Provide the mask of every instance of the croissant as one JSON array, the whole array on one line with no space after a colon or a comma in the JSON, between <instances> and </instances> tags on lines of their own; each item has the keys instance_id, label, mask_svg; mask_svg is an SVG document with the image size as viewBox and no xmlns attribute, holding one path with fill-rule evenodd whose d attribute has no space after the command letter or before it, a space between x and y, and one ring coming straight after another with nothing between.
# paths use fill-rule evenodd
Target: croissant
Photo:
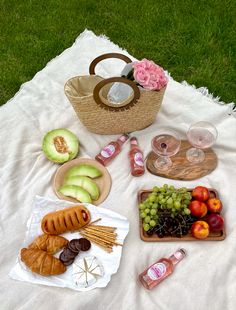
<instances>
[{"instance_id":1,"label":"croissant","mask_svg":"<svg viewBox=\"0 0 236 310\"><path fill-rule=\"evenodd\" d=\"M63 237L61 236L56 236L45 234L38 237L30 244L28 248L33 249L39 249L45 251L50 254L54 254L55 253L59 250L67 245L69 241Z\"/></svg>"},{"instance_id":2,"label":"croissant","mask_svg":"<svg viewBox=\"0 0 236 310\"><path fill-rule=\"evenodd\" d=\"M46 234L58 235L63 233L65 232L78 230L90 222L90 214L88 210L85 206L79 205L81 206L76 206L53 212L46 214L43 218L41 224L42 231Z\"/></svg>"},{"instance_id":3,"label":"croissant","mask_svg":"<svg viewBox=\"0 0 236 310\"><path fill-rule=\"evenodd\" d=\"M66 270L66 268L60 260L51 255L46 252L39 249L28 249L25 248L21 249L21 259L29 269L33 272L34 272L43 276L58 275L64 273Z\"/></svg>"}]
</instances>

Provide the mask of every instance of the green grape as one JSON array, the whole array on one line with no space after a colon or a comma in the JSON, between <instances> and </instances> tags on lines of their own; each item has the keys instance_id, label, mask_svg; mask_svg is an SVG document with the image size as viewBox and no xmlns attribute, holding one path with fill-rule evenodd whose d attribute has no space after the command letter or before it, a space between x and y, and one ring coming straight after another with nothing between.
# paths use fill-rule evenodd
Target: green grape
<instances>
[{"instance_id":1,"label":"green grape","mask_svg":"<svg viewBox=\"0 0 236 310\"><path fill-rule=\"evenodd\" d=\"M144 219L145 224L146 223L149 223L151 219L151 217L150 216L146 216Z\"/></svg>"},{"instance_id":2,"label":"green grape","mask_svg":"<svg viewBox=\"0 0 236 310\"><path fill-rule=\"evenodd\" d=\"M172 198L175 199L177 198L177 194L175 192L172 194Z\"/></svg>"},{"instance_id":3,"label":"green grape","mask_svg":"<svg viewBox=\"0 0 236 310\"><path fill-rule=\"evenodd\" d=\"M167 203L168 204L173 204L173 199L172 198L168 198Z\"/></svg>"},{"instance_id":4,"label":"green grape","mask_svg":"<svg viewBox=\"0 0 236 310\"><path fill-rule=\"evenodd\" d=\"M151 220L149 224L151 224L149 225L153 227L156 226L156 221L155 220Z\"/></svg>"},{"instance_id":5,"label":"green grape","mask_svg":"<svg viewBox=\"0 0 236 310\"><path fill-rule=\"evenodd\" d=\"M141 218L145 218L146 217L146 213L145 212L141 212L140 215Z\"/></svg>"},{"instance_id":6,"label":"green grape","mask_svg":"<svg viewBox=\"0 0 236 310\"><path fill-rule=\"evenodd\" d=\"M155 202L156 198L156 196L152 194L149 196L149 201L151 202Z\"/></svg>"},{"instance_id":7,"label":"green grape","mask_svg":"<svg viewBox=\"0 0 236 310\"><path fill-rule=\"evenodd\" d=\"M174 204L175 208L180 208L181 206L181 205L179 201L175 201Z\"/></svg>"},{"instance_id":8,"label":"green grape","mask_svg":"<svg viewBox=\"0 0 236 310\"><path fill-rule=\"evenodd\" d=\"M153 208L150 212L151 215L156 215L157 213L158 212L154 209Z\"/></svg>"},{"instance_id":9,"label":"green grape","mask_svg":"<svg viewBox=\"0 0 236 310\"><path fill-rule=\"evenodd\" d=\"M158 204L156 203L155 202L152 206L152 209L157 209L158 208Z\"/></svg>"},{"instance_id":10,"label":"green grape","mask_svg":"<svg viewBox=\"0 0 236 310\"><path fill-rule=\"evenodd\" d=\"M150 229L150 225L146 223L143 224L144 231L148 231Z\"/></svg>"},{"instance_id":11,"label":"green grape","mask_svg":"<svg viewBox=\"0 0 236 310\"><path fill-rule=\"evenodd\" d=\"M152 190L152 191L157 193L159 191L159 187L155 186L154 186Z\"/></svg>"},{"instance_id":12,"label":"green grape","mask_svg":"<svg viewBox=\"0 0 236 310\"><path fill-rule=\"evenodd\" d=\"M142 210L146 208L145 204L143 203L142 202L139 206L139 209Z\"/></svg>"},{"instance_id":13,"label":"green grape","mask_svg":"<svg viewBox=\"0 0 236 310\"><path fill-rule=\"evenodd\" d=\"M161 204L164 204L166 201L164 198L161 200Z\"/></svg>"},{"instance_id":14,"label":"green grape","mask_svg":"<svg viewBox=\"0 0 236 310\"><path fill-rule=\"evenodd\" d=\"M144 210L146 214L149 214L150 213L150 209L147 208Z\"/></svg>"},{"instance_id":15,"label":"green grape","mask_svg":"<svg viewBox=\"0 0 236 310\"><path fill-rule=\"evenodd\" d=\"M184 214L189 215L190 215L191 211L187 208L184 209Z\"/></svg>"},{"instance_id":16,"label":"green grape","mask_svg":"<svg viewBox=\"0 0 236 310\"><path fill-rule=\"evenodd\" d=\"M172 184L169 188L170 190L175 191L175 188Z\"/></svg>"}]
</instances>

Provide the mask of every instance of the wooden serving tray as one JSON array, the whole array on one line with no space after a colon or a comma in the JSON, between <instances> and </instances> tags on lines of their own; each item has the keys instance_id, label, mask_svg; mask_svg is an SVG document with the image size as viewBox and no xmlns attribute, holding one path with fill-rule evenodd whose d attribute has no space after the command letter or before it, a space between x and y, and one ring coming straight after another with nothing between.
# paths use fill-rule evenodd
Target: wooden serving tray
<instances>
[{"instance_id":1,"label":"wooden serving tray","mask_svg":"<svg viewBox=\"0 0 236 310\"><path fill-rule=\"evenodd\" d=\"M220 241L225 239L226 235L225 229L219 232L210 232L209 236L207 238L203 239L197 239L192 236L190 232L186 235L180 238L174 237L166 237L160 238L155 234L151 235L153 236L148 236L146 232L144 230L142 226L142 220L140 217L140 237L143 241L150 242L162 242L183 241ZM139 204L145 200L152 191L150 190L140 190L138 193L138 204ZM210 193L210 198L219 198L218 192L214 189L209 189ZM188 189L188 191L192 191L192 189ZM204 220L204 218L201 219Z\"/></svg>"},{"instance_id":2,"label":"wooden serving tray","mask_svg":"<svg viewBox=\"0 0 236 310\"><path fill-rule=\"evenodd\" d=\"M155 175L171 179L182 180L194 180L202 177L212 172L217 166L217 157L215 153L211 148L204 150L205 156L205 160L202 162L197 164L191 163L187 160L186 155L186 151L192 147L190 143L186 140L182 140L180 150L177 154L170 158L172 159L173 165L169 170L165 171L161 171L157 169L154 165L155 160L157 159L157 155L153 152L150 152L147 157L146 166L149 172Z\"/></svg>"}]
</instances>

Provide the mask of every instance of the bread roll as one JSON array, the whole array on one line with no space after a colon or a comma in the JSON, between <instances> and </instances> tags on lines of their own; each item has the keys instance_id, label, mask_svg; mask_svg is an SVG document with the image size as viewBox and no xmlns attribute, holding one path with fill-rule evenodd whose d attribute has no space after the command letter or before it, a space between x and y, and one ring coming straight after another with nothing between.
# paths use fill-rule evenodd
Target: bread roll
<instances>
[{"instance_id":1,"label":"bread roll","mask_svg":"<svg viewBox=\"0 0 236 310\"><path fill-rule=\"evenodd\" d=\"M42 230L45 234L58 235L66 232L78 230L89 223L90 221L90 214L88 210L85 206L79 205L81 206L76 206L68 208L54 212L46 214L42 220L41 225Z\"/></svg>"}]
</instances>

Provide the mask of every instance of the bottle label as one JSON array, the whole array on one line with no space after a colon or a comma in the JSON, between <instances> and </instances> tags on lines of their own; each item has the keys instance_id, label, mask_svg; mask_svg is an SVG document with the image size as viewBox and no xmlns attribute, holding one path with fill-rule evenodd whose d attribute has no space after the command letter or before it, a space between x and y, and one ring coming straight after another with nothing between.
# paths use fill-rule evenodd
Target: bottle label
<instances>
[{"instance_id":1,"label":"bottle label","mask_svg":"<svg viewBox=\"0 0 236 310\"><path fill-rule=\"evenodd\" d=\"M144 165L143 157L141 152L136 152L138 153L135 153L134 157L134 161L136 165L143 167Z\"/></svg>"},{"instance_id":2,"label":"bottle label","mask_svg":"<svg viewBox=\"0 0 236 310\"><path fill-rule=\"evenodd\" d=\"M150 278L150 279L155 280L156 280L162 277L166 272L166 268L165 264L161 263L156 263L158 264L155 264L148 269L147 274Z\"/></svg>"},{"instance_id":3,"label":"bottle label","mask_svg":"<svg viewBox=\"0 0 236 310\"><path fill-rule=\"evenodd\" d=\"M108 145L102 149L101 154L104 158L108 158L112 156L113 155L115 151L115 147L114 146L110 144L111 145Z\"/></svg>"}]
</instances>

